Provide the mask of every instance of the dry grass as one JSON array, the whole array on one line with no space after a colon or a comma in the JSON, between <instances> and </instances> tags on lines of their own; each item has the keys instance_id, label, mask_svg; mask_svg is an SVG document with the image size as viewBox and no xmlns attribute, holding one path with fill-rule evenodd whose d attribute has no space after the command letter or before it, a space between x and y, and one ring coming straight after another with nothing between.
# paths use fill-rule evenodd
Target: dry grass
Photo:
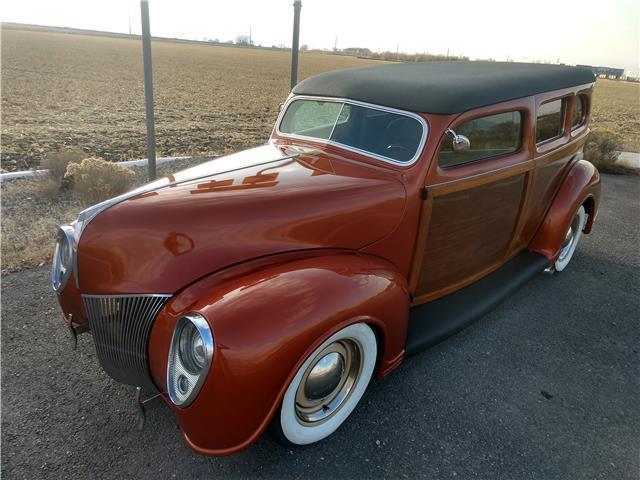
<instances>
[{"instance_id":1,"label":"dry grass","mask_svg":"<svg viewBox=\"0 0 640 480\"><path fill-rule=\"evenodd\" d=\"M47 177L24 180L2 182L1 248L2 254L2 272L13 271L26 267L36 265L49 259L51 254L57 225L71 221L83 207L81 203L72 198L70 192L61 192L56 188L57 194L49 196L43 193L43 182L51 181Z\"/></svg>"},{"instance_id":2,"label":"dry grass","mask_svg":"<svg viewBox=\"0 0 640 480\"><path fill-rule=\"evenodd\" d=\"M46 199L52 200L56 200L61 192L61 183L50 175L42 175L33 180L34 189L33 187L33 192L39 195Z\"/></svg>"},{"instance_id":3,"label":"dry grass","mask_svg":"<svg viewBox=\"0 0 640 480\"><path fill-rule=\"evenodd\" d=\"M51 195L42 192L48 182L52 180L44 176L27 179L6 181L0 185L2 200L1 225L1 255L3 272L16 271L26 267L37 265L50 259L52 253L57 225L68 223L76 218L78 213L92 203L80 199L70 190L61 191L55 187ZM158 176L165 176L177 170L187 168L203 161L203 157L162 165L158 167ZM146 184L146 170L141 168L133 170L135 176L131 182L132 186Z\"/></svg>"}]
</instances>

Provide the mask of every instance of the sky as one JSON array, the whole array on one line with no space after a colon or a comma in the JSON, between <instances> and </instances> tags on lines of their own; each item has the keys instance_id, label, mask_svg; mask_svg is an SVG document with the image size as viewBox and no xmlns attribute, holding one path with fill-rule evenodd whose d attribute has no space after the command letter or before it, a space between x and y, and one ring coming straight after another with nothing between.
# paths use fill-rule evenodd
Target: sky
<instances>
[{"instance_id":1,"label":"sky","mask_svg":"<svg viewBox=\"0 0 640 480\"><path fill-rule=\"evenodd\" d=\"M300 43L315 48L367 47L373 51L397 50L410 53L423 52L466 56L486 59L598 65L625 69L629 75L638 76L640 72L640 0L532 0L528 1L488 0L458 0L451 2L422 0L302 0ZM224 41L251 33L254 43L267 46L291 44L293 0L149 0L152 35L193 39L218 39ZM0 21L81 28L128 33L130 24L133 33L140 33L140 3L136 0L4 0L0 13Z\"/></svg>"}]
</instances>

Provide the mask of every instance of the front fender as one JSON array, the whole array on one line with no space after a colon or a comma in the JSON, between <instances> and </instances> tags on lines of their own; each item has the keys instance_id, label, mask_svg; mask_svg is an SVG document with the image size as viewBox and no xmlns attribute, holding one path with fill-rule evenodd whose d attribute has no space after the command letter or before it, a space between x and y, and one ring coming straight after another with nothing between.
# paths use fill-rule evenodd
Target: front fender
<instances>
[{"instance_id":1,"label":"front fender","mask_svg":"<svg viewBox=\"0 0 640 480\"><path fill-rule=\"evenodd\" d=\"M558 255L567 230L572 221L574 216L580 205L585 205L589 218L584 231L589 233L595 220L599 203L601 186L599 172L591 163L584 160L580 160L572 166L551 205L542 224L531 243L529 249L546 256L552 264Z\"/></svg>"},{"instance_id":2,"label":"front fender","mask_svg":"<svg viewBox=\"0 0 640 480\"><path fill-rule=\"evenodd\" d=\"M264 267L217 283L204 279L189 287L170 301L154 323L149 342L150 369L153 379L162 391L166 391L166 369L171 337L176 321L184 314L193 311L203 314L209 323L213 333L215 345L214 359L202 389L193 403L185 409L176 407L165 397L177 416L184 438L190 447L202 454L221 455L233 453L247 446L259 436L271 420L291 379L310 353L329 336L351 323L365 322L375 326L380 340L379 376L386 374L400 363L403 355L409 308L409 297L406 281L390 263L375 257L347 253L301 259Z\"/></svg>"}]
</instances>

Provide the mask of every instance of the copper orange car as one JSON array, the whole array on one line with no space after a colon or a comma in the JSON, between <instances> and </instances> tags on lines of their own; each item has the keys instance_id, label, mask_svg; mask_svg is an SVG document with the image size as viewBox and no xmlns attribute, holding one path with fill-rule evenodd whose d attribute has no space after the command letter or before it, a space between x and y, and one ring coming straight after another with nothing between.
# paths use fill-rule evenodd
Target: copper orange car
<instances>
[{"instance_id":1,"label":"copper orange car","mask_svg":"<svg viewBox=\"0 0 640 480\"><path fill-rule=\"evenodd\" d=\"M160 394L176 415L186 443L206 455L230 454L250 445L269 425L279 440L299 445L314 443L335 432L360 401L372 377L384 378L406 358L468 326L539 272L565 270L582 235L590 232L597 214L600 186L598 170L581 158L589 123L594 76L587 70L568 66L486 62L432 62L387 65L324 73L298 83L282 107L268 144L198 165L84 210L74 222L59 229L53 265L52 282L71 333L91 332L101 366L114 380Z\"/></svg>"}]
</instances>

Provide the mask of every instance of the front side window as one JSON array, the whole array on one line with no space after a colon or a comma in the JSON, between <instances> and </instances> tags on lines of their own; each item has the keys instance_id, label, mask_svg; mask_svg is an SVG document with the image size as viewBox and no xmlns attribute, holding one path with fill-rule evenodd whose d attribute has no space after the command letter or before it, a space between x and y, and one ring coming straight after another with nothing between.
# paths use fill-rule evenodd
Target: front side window
<instances>
[{"instance_id":1,"label":"front side window","mask_svg":"<svg viewBox=\"0 0 640 480\"><path fill-rule=\"evenodd\" d=\"M572 111L572 130L584 124L585 119L586 115L586 97L582 94L578 94L574 99Z\"/></svg>"},{"instance_id":2,"label":"front side window","mask_svg":"<svg viewBox=\"0 0 640 480\"><path fill-rule=\"evenodd\" d=\"M470 147L467 151L460 153L453 152L451 138L448 134L442 137L438 162L440 167L446 168L486 159L515 152L520 148L522 136L522 113L518 111L511 111L474 119L455 127L455 133L466 136L470 141Z\"/></svg>"},{"instance_id":3,"label":"front side window","mask_svg":"<svg viewBox=\"0 0 640 480\"><path fill-rule=\"evenodd\" d=\"M423 124L412 116L386 110L373 108L353 103L310 99L299 99L291 102L285 112L279 125L279 133L321 139L399 163L409 163L418 156L424 133Z\"/></svg>"},{"instance_id":4,"label":"front side window","mask_svg":"<svg viewBox=\"0 0 640 480\"><path fill-rule=\"evenodd\" d=\"M538 108L536 124L536 143L538 144L552 139L559 138L563 133L565 103L565 99L558 99L543 104Z\"/></svg>"}]
</instances>

